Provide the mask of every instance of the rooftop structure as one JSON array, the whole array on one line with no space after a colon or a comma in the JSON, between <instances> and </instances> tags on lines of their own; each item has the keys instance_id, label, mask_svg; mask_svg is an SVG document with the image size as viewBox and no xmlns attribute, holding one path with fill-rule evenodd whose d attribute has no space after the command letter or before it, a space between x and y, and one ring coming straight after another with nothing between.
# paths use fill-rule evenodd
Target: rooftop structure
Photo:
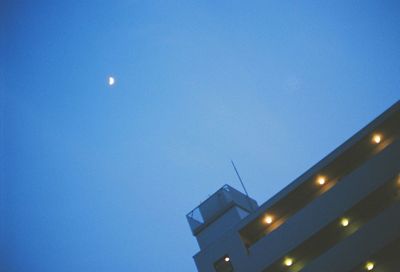
<instances>
[{"instance_id":1,"label":"rooftop structure","mask_svg":"<svg viewBox=\"0 0 400 272\"><path fill-rule=\"evenodd\" d=\"M266 272L285 271L292 272L303 271L307 272L370 271L399 271L400 261L398 253L400 249L400 105L399 101L274 196L260 206L252 199L227 185L219 190L186 216L201 249L194 257L199 272Z\"/></svg>"}]
</instances>

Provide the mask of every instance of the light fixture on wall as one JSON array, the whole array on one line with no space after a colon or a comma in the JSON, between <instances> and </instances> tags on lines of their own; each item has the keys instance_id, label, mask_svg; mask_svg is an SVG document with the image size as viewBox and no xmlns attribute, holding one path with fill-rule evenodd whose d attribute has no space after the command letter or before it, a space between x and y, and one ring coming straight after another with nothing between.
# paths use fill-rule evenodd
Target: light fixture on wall
<instances>
[{"instance_id":1,"label":"light fixture on wall","mask_svg":"<svg viewBox=\"0 0 400 272\"><path fill-rule=\"evenodd\" d=\"M293 259L288 257L287 256L284 260L284 265L288 267L292 266L293 264Z\"/></svg>"},{"instance_id":2,"label":"light fixture on wall","mask_svg":"<svg viewBox=\"0 0 400 272\"><path fill-rule=\"evenodd\" d=\"M372 138L373 143L378 144L382 141L382 136L379 134L374 134Z\"/></svg>"},{"instance_id":3,"label":"light fixture on wall","mask_svg":"<svg viewBox=\"0 0 400 272\"><path fill-rule=\"evenodd\" d=\"M348 218L342 218L340 222L343 227L347 227L348 226L350 222Z\"/></svg>"},{"instance_id":4,"label":"light fixture on wall","mask_svg":"<svg viewBox=\"0 0 400 272\"><path fill-rule=\"evenodd\" d=\"M318 176L316 181L317 183L318 184L322 186L323 185L326 183L326 177L324 176Z\"/></svg>"},{"instance_id":5,"label":"light fixture on wall","mask_svg":"<svg viewBox=\"0 0 400 272\"><path fill-rule=\"evenodd\" d=\"M375 264L374 263L369 261L369 262L366 263L365 267L367 271L372 271L374 268Z\"/></svg>"},{"instance_id":6,"label":"light fixture on wall","mask_svg":"<svg viewBox=\"0 0 400 272\"><path fill-rule=\"evenodd\" d=\"M264 222L267 224L271 224L273 221L273 217L270 215L266 215L264 218Z\"/></svg>"}]
</instances>

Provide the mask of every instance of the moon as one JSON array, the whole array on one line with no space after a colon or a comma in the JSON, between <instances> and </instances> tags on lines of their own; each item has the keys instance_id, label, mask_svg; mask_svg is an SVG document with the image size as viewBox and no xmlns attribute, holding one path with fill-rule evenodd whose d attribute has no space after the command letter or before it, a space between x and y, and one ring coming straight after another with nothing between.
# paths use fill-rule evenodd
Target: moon
<instances>
[{"instance_id":1,"label":"moon","mask_svg":"<svg viewBox=\"0 0 400 272\"><path fill-rule=\"evenodd\" d=\"M115 84L115 78L111 76L108 78L108 84L111 86Z\"/></svg>"}]
</instances>

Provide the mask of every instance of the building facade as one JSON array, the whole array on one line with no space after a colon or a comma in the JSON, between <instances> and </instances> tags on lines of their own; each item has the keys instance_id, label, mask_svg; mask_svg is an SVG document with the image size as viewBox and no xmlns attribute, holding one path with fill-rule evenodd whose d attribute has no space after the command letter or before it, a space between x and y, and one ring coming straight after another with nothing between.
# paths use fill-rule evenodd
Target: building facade
<instances>
[{"instance_id":1,"label":"building facade","mask_svg":"<svg viewBox=\"0 0 400 272\"><path fill-rule=\"evenodd\" d=\"M282 271L295 272L299 271L310 272L372 271L383 272L400 272L400 105L399 101L270 199L260 206L252 199L226 184L186 216L192 231L198 242L200 251L193 257L199 272L278 272Z\"/></svg>"}]
</instances>

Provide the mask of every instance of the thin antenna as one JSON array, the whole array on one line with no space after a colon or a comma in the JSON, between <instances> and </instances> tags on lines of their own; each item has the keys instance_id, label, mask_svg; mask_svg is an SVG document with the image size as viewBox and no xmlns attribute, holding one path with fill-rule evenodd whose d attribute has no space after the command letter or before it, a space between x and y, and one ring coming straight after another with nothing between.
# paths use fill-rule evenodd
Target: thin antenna
<instances>
[{"instance_id":1,"label":"thin antenna","mask_svg":"<svg viewBox=\"0 0 400 272\"><path fill-rule=\"evenodd\" d=\"M232 159L231 162L231 163L235 171L240 182L245 193L247 197L247 199L252 210L254 211L254 209L251 201L247 191L242 180L236 167Z\"/></svg>"}]
</instances>

